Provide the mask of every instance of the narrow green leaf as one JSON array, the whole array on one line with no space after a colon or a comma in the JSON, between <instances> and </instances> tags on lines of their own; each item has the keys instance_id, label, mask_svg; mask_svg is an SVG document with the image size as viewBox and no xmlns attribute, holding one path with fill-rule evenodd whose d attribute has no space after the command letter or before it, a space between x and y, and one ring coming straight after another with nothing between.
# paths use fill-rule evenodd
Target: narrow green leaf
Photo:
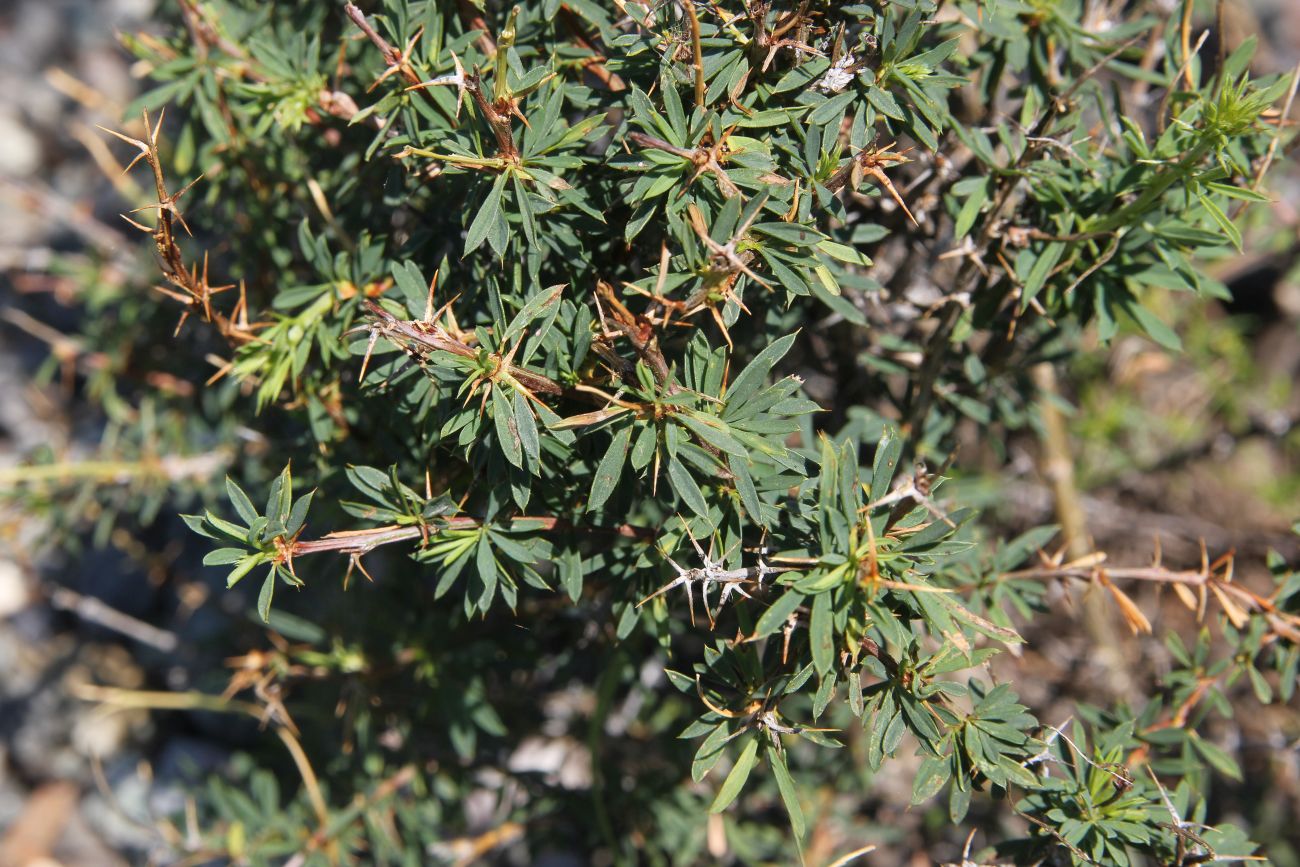
<instances>
[{"instance_id":1,"label":"narrow green leaf","mask_svg":"<svg viewBox=\"0 0 1300 867\"><path fill-rule=\"evenodd\" d=\"M1239 781L1243 779L1240 767L1237 763L1225 750L1206 740L1198 732L1191 732L1189 738L1195 748L1205 759L1210 765L1222 774L1234 780Z\"/></svg>"},{"instance_id":2,"label":"narrow green leaf","mask_svg":"<svg viewBox=\"0 0 1300 867\"><path fill-rule=\"evenodd\" d=\"M726 407L724 419L734 410L738 409L761 389L772 368L791 348L798 334L791 334L774 341L765 348L732 380L725 393Z\"/></svg>"},{"instance_id":3,"label":"narrow green leaf","mask_svg":"<svg viewBox=\"0 0 1300 867\"><path fill-rule=\"evenodd\" d=\"M710 812L717 813L727 808L740 794L756 761L759 739L755 736L751 736L732 768L714 800L710 808Z\"/></svg>"},{"instance_id":4,"label":"narrow green leaf","mask_svg":"<svg viewBox=\"0 0 1300 867\"><path fill-rule=\"evenodd\" d=\"M292 497L292 480L288 465L273 482L268 493L264 514L269 518L277 518L284 519L287 515Z\"/></svg>"},{"instance_id":5,"label":"narrow green leaf","mask_svg":"<svg viewBox=\"0 0 1300 867\"><path fill-rule=\"evenodd\" d=\"M668 476L673 488L684 503L700 516L707 519L709 515L708 506L700 488L690 473L680 462L676 457L670 457L668 464Z\"/></svg>"},{"instance_id":6,"label":"narrow green leaf","mask_svg":"<svg viewBox=\"0 0 1300 867\"><path fill-rule=\"evenodd\" d=\"M948 781L951 775L950 763L947 758L939 758L928 756L923 759L914 778L912 805L918 805L928 800L938 793Z\"/></svg>"},{"instance_id":7,"label":"narrow green leaf","mask_svg":"<svg viewBox=\"0 0 1300 867\"><path fill-rule=\"evenodd\" d=\"M522 392L515 390L513 397L513 414L520 441L524 452L534 465L540 456L540 440L537 426L527 399Z\"/></svg>"},{"instance_id":8,"label":"narrow green leaf","mask_svg":"<svg viewBox=\"0 0 1300 867\"><path fill-rule=\"evenodd\" d=\"M806 830L805 819L798 795L798 791L787 765L784 752L769 748L768 752L770 765L779 791L790 818L792 830L797 838L803 838Z\"/></svg>"},{"instance_id":9,"label":"narrow green leaf","mask_svg":"<svg viewBox=\"0 0 1300 867\"><path fill-rule=\"evenodd\" d=\"M249 550L242 548L225 547L211 551L202 559L203 565L228 565L238 562L249 555Z\"/></svg>"},{"instance_id":10,"label":"narrow green leaf","mask_svg":"<svg viewBox=\"0 0 1300 867\"><path fill-rule=\"evenodd\" d=\"M599 463L593 480L587 508L588 512L599 509L608 499L615 487L623 466L631 433L631 426L625 426L616 432L604 456Z\"/></svg>"},{"instance_id":11,"label":"narrow green leaf","mask_svg":"<svg viewBox=\"0 0 1300 867\"><path fill-rule=\"evenodd\" d=\"M870 497L873 502L878 501L888 493L903 447L903 439L893 427L886 426L874 455Z\"/></svg>"},{"instance_id":12,"label":"narrow green leaf","mask_svg":"<svg viewBox=\"0 0 1300 867\"><path fill-rule=\"evenodd\" d=\"M809 635L813 660L817 673L823 677L831 670L834 658L833 614L831 604L831 592L825 592L814 597L810 618Z\"/></svg>"},{"instance_id":13,"label":"narrow green leaf","mask_svg":"<svg viewBox=\"0 0 1300 867\"><path fill-rule=\"evenodd\" d=\"M274 566L269 572L263 582L258 596L257 607L258 612L263 622L269 623L276 578L276 571Z\"/></svg>"},{"instance_id":14,"label":"narrow green leaf","mask_svg":"<svg viewBox=\"0 0 1300 867\"><path fill-rule=\"evenodd\" d=\"M762 506L755 485L744 458L740 458L733 455L728 457L728 465L731 471L737 492L743 506L751 521L760 526L765 526L762 514Z\"/></svg>"},{"instance_id":15,"label":"narrow green leaf","mask_svg":"<svg viewBox=\"0 0 1300 867\"><path fill-rule=\"evenodd\" d=\"M479 247L488 236L501 216L500 206L504 187L508 174L503 172L495 180L492 187L473 219L467 232L464 255L468 255Z\"/></svg>"},{"instance_id":16,"label":"narrow green leaf","mask_svg":"<svg viewBox=\"0 0 1300 867\"><path fill-rule=\"evenodd\" d=\"M516 467L523 469L523 455L518 427L509 399L504 396L501 387L492 386L493 418L498 442L507 460Z\"/></svg>"},{"instance_id":17,"label":"narrow green leaf","mask_svg":"<svg viewBox=\"0 0 1300 867\"><path fill-rule=\"evenodd\" d=\"M1062 242L1052 242L1035 258L1024 280L1020 305L1022 310L1027 309L1030 303L1044 287L1053 270L1059 262L1067 246Z\"/></svg>"},{"instance_id":18,"label":"narrow green leaf","mask_svg":"<svg viewBox=\"0 0 1300 867\"><path fill-rule=\"evenodd\" d=\"M415 263L407 261L397 264L392 270L392 275L398 289L402 292L407 310L413 316L422 316L424 312L428 295L428 284L419 268Z\"/></svg>"},{"instance_id":19,"label":"narrow green leaf","mask_svg":"<svg viewBox=\"0 0 1300 867\"><path fill-rule=\"evenodd\" d=\"M828 99L814 110L807 118L807 123L812 126L817 126L828 123L840 117L857 96L855 90L849 89Z\"/></svg>"},{"instance_id":20,"label":"narrow green leaf","mask_svg":"<svg viewBox=\"0 0 1300 867\"><path fill-rule=\"evenodd\" d=\"M674 418L698 437L703 442L731 455L745 459L749 456L746 447L727 430L725 425L702 414L692 414L689 410L676 414Z\"/></svg>"},{"instance_id":21,"label":"narrow green leaf","mask_svg":"<svg viewBox=\"0 0 1300 867\"><path fill-rule=\"evenodd\" d=\"M226 574L226 589L228 590L239 583L240 579L252 572L253 567L266 562L260 554L250 554L247 559L240 560L239 565Z\"/></svg>"},{"instance_id":22,"label":"narrow green leaf","mask_svg":"<svg viewBox=\"0 0 1300 867\"><path fill-rule=\"evenodd\" d=\"M803 602L805 598L803 593L790 589L775 601L759 618L754 630L753 637L758 638L773 634L784 627L790 616Z\"/></svg>"},{"instance_id":23,"label":"narrow green leaf","mask_svg":"<svg viewBox=\"0 0 1300 867\"><path fill-rule=\"evenodd\" d=\"M286 533L291 537L297 534L301 529L305 522L315 491L313 490L298 498L290 510L288 519L286 523Z\"/></svg>"},{"instance_id":24,"label":"narrow green leaf","mask_svg":"<svg viewBox=\"0 0 1300 867\"><path fill-rule=\"evenodd\" d=\"M228 496L239 517L247 524L251 524L259 515L256 509L248 496L228 475L225 481Z\"/></svg>"},{"instance_id":25,"label":"narrow green leaf","mask_svg":"<svg viewBox=\"0 0 1300 867\"><path fill-rule=\"evenodd\" d=\"M532 322L544 316L549 312L553 314L562 300L563 292L565 285L561 284L549 288L540 292L527 301L515 316L502 334L501 341L503 346L520 336Z\"/></svg>"},{"instance_id":26,"label":"narrow green leaf","mask_svg":"<svg viewBox=\"0 0 1300 867\"><path fill-rule=\"evenodd\" d=\"M496 559L489 540L489 534L485 532L479 536L476 547L475 558L476 570L484 586L483 593L479 603L481 609L485 609L494 596L498 581L498 569Z\"/></svg>"},{"instance_id":27,"label":"narrow green leaf","mask_svg":"<svg viewBox=\"0 0 1300 867\"><path fill-rule=\"evenodd\" d=\"M725 746L729 738L728 726L725 720L716 725L698 748L692 763L691 774L693 780L698 783L709 773L725 753Z\"/></svg>"},{"instance_id":28,"label":"narrow green leaf","mask_svg":"<svg viewBox=\"0 0 1300 867\"><path fill-rule=\"evenodd\" d=\"M1203 194L1198 194L1198 198L1204 208L1214 222L1238 251L1242 250L1243 237L1240 230L1219 206L1210 198Z\"/></svg>"}]
</instances>

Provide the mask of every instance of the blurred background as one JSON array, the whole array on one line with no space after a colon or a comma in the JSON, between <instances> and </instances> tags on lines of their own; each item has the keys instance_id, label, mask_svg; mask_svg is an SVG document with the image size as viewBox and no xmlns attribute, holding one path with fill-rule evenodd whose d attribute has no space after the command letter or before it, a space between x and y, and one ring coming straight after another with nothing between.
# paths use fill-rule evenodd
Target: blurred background
<instances>
[{"instance_id":1,"label":"blurred background","mask_svg":"<svg viewBox=\"0 0 1300 867\"><path fill-rule=\"evenodd\" d=\"M222 687L230 673L228 631L253 629L242 597L224 594L179 541L185 534L169 502L145 535L114 530L101 499L86 497L76 526L12 497L19 461L40 453L58 457L59 482L137 491L147 464L95 460L108 425L85 407L103 360L70 337L94 311L97 297L146 290L150 245L117 216L142 198L96 124L119 129L142 85L118 34L151 30L156 0L4 0L0 5L0 865L108 865L141 863L168 850L169 833L183 833L187 791L256 738L256 727L194 712L99 711L91 684L131 688ZM1291 529L1300 507L1300 169L1284 160L1268 180L1275 202L1250 213L1246 254L1208 265L1235 293L1230 304L1169 298L1161 316L1178 332L1183 351L1174 353L1133 334L1083 352L1061 373L1060 392L1078 411L1066 418L1087 531L1112 562L1146 564L1158 546L1167 565L1186 566L1233 551L1240 581L1266 578L1269 551L1300 563L1300 539ZM1246 823L1278 864L1300 864L1300 707L1274 704L1230 722L1216 735L1243 768L1243 782L1219 796L1222 818ZM1122 636L1124 667L1096 663L1081 611L1062 600L1058 623L1039 626L1011 678L1043 719L1064 719L1078 699L1122 693L1123 677L1158 679L1166 652L1158 639ZM1012 440L996 459L976 440L963 447L954 497L984 508L992 521L1016 531L1057 520L1035 439ZM1290 71L1300 62L1300 0L1228 2L1221 38L1233 46L1250 34L1260 37L1255 72ZM883 829L879 863L932 863L909 836L922 833L923 813L906 813L911 777L879 781L867 797ZM1154 619L1157 637L1170 625L1193 637L1197 627L1181 606L1153 590L1138 602ZM218 453L179 471L221 478L227 459ZM1049 694L1041 685L1073 683L1071 694ZM183 391L196 385L178 380L155 384Z\"/></svg>"}]
</instances>

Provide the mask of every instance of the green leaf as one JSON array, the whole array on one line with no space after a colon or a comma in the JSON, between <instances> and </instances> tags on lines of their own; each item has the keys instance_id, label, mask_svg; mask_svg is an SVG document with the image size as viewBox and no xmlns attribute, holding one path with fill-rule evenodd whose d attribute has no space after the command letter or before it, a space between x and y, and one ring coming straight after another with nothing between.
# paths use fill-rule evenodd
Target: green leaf
<instances>
[{"instance_id":1,"label":"green leaf","mask_svg":"<svg viewBox=\"0 0 1300 867\"><path fill-rule=\"evenodd\" d=\"M724 420L742 406L762 388L772 368L791 348L798 334L791 334L774 341L765 348L732 380L725 393L726 409L723 415Z\"/></svg>"},{"instance_id":2,"label":"green leaf","mask_svg":"<svg viewBox=\"0 0 1300 867\"><path fill-rule=\"evenodd\" d=\"M733 436L723 424L702 414L694 414L689 410L675 414L674 418L693 433L703 442L714 447L723 452L743 460L748 458L748 452L743 444Z\"/></svg>"},{"instance_id":3,"label":"green leaf","mask_svg":"<svg viewBox=\"0 0 1300 867\"><path fill-rule=\"evenodd\" d=\"M204 565L227 565L238 562L250 554L247 549L239 548L227 547L213 550L204 556L202 561Z\"/></svg>"},{"instance_id":4,"label":"green leaf","mask_svg":"<svg viewBox=\"0 0 1300 867\"><path fill-rule=\"evenodd\" d=\"M895 120L905 120L905 114L890 92L881 88L872 86L866 89L865 94L868 102L880 113Z\"/></svg>"},{"instance_id":5,"label":"green leaf","mask_svg":"<svg viewBox=\"0 0 1300 867\"><path fill-rule=\"evenodd\" d=\"M817 246L819 250L842 262L863 267L870 267L873 261L864 254L852 247L827 239L819 242Z\"/></svg>"},{"instance_id":6,"label":"green leaf","mask_svg":"<svg viewBox=\"0 0 1300 867\"><path fill-rule=\"evenodd\" d=\"M268 493L264 515L270 518L283 520L287 517L292 499L292 479L289 466L286 466L273 482Z\"/></svg>"},{"instance_id":7,"label":"green leaf","mask_svg":"<svg viewBox=\"0 0 1300 867\"><path fill-rule=\"evenodd\" d=\"M668 464L668 476L674 490L682 501L698 515L708 519L709 513L708 505L700 488L690 473L680 462L676 457L670 457Z\"/></svg>"},{"instance_id":8,"label":"green leaf","mask_svg":"<svg viewBox=\"0 0 1300 867\"><path fill-rule=\"evenodd\" d=\"M468 255L477 249L495 228L498 222L504 222L504 217L501 211L501 200L508 173L501 173L495 180L491 189L476 213L467 232L464 255Z\"/></svg>"},{"instance_id":9,"label":"green leaf","mask_svg":"<svg viewBox=\"0 0 1300 867\"><path fill-rule=\"evenodd\" d=\"M992 188L991 181L980 184L965 200L956 218L953 231L955 239L960 240L966 236L978 218L984 205L988 200Z\"/></svg>"},{"instance_id":10,"label":"green leaf","mask_svg":"<svg viewBox=\"0 0 1300 867\"><path fill-rule=\"evenodd\" d=\"M206 538L217 539L204 525L205 517L198 515L188 515L182 514L180 517L191 531Z\"/></svg>"},{"instance_id":11,"label":"green leaf","mask_svg":"<svg viewBox=\"0 0 1300 867\"><path fill-rule=\"evenodd\" d=\"M557 285L538 293L528 300L512 320L501 336L501 346L505 346L521 335L532 322L549 314L553 318L563 298L564 285Z\"/></svg>"},{"instance_id":12,"label":"green leaf","mask_svg":"<svg viewBox=\"0 0 1300 867\"><path fill-rule=\"evenodd\" d=\"M1181 352L1182 346L1180 337L1174 331L1149 309L1136 301L1129 302L1125 301L1124 310L1129 313L1142 330L1158 344L1175 352Z\"/></svg>"},{"instance_id":13,"label":"green leaf","mask_svg":"<svg viewBox=\"0 0 1300 867\"><path fill-rule=\"evenodd\" d=\"M886 426L875 452L870 494L873 503L887 495L903 449L903 439L893 427Z\"/></svg>"},{"instance_id":14,"label":"green leaf","mask_svg":"<svg viewBox=\"0 0 1300 867\"><path fill-rule=\"evenodd\" d=\"M476 570L484 586L483 593L479 601L480 608L485 608L491 602L498 584L499 576L496 558L491 546L488 533L482 532L477 540L475 556L475 564Z\"/></svg>"},{"instance_id":15,"label":"green leaf","mask_svg":"<svg viewBox=\"0 0 1300 867\"><path fill-rule=\"evenodd\" d=\"M250 524L258 518L259 514L250 499L242 489L227 476L225 480L227 494L238 515L246 524Z\"/></svg>"},{"instance_id":16,"label":"green leaf","mask_svg":"<svg viewBox=\"0 0 1300 867\"><path fill-rule=\"evenodd\" d=\"M593 511L603 506L615 488L625 460L632 428L625 426L615 433L607 450L600 462L593 478L587 509Z\"/></svg>"},{"instance_id":17,"label":"green leaf","mask_svg":"<svg viewBox=\"0 0 1300 867\"><path fill-rule=\"evenodd\" d=\"M263 582L258 596L257 607L258 612L263 622L269 623L276 579L276 570L274 566L269 572Z\"/></svg>"},{"instance_id":18,"label":"green leaf","mask_svg":"<svg viewBox=\"0 0 1300 867\"><path fill-rule=\"evenodd\" d=\"M840 117L858 95L851 89L828 99L814 110L807 118L806 122L811 126L817 126L828 123Z\"/></svg>"},{"instance_id":19,"label":"green leaf","mask_svg":"<svg viewBox=\"0 0 1300 867\"><path fill-rule=\"evenodd\" d=\"M290 510L288 519L286 523L286 534L290 537L295 536L304 525L315 492L314 490L303 495L296 500Z\"/></svg>"},{"instance_id":20,"label":"green leaf","mask_svg":"<svg viewBox=\"0 0 1300 867\"><path fill-rule=\"evenodd\" d=\"M1211 218L1237 250L1241 252L1243 241L1241 231L1218 205L1210 198L1203 194L1198 194L1198 199Z\"/></svg>"},{"instance_id":21,"label":"green leaf","mask_svg":"<svg viewBox=\"0 0 1300 867\"><path fill-rule=\"evenodd\" d=\"M796 838L803 838L806 830L805 818L799 800L797 788L787 766L784 752L769 748L768 752L769 762L781 796L790 818L791 826Z\"/></svg>"},{"instance_id":22,"label":"green leaf","mask_svg":"<svg viewBox=\"0 0 1300 867\"><path fill-rule=\"evenodd\" d=\"M418 265L408 261L397 264L392 270L392 275L398 289L402 292L407 310L412 316L418 317L423 315L427 301L429 289L429 283L425 279Z\"/></svg>"},{"instance_id":23,"label":"green leaf","mask_svg":"<svg viewBox=\"0 0 1300 867\"><path fill-rule=\"evenodd\" d=\"M1205 759L1210 765L1222 774L1234 780L1239 781L1243 779L1241 769L1234 759L1224 750L1211 742L1207 741L1197 732L1192 731L1189 735L1189 739L1195 748Z\"/></svg>"},{"instance_id":24,"label":"green leaf","mask_svg":"<svg viewBox=\"0 0 1300 867\"><path fill-rule=\"evenodd\" d=\"M725 746L729 741L728 725L725 720L716 725L701 744L696 753L692 763L691 772L692 779L696 782L700 782L713 768L725 753Z\"/></svg>"},{"instance_id":25,"label":"green leaf","mask_svg":"<svg viewBox=\"0 0 1300 867\"><path fill-rule=\"evenodd\" d=\"M728 466L732 474L736 489L742 504L751 521L760 526L765 526L762 514L762 505L748 468L745 459L734 456L728 456Z\"/></svg>"},{"instance_id":26,"label":"green leaf","mask_svg":"<svg viewBox=\"0 0 1300 867\"><path fill-rule=\"evenodd\" d=\"M257 554L251 554L246 558L238 563L235 569L228 573L226 579L227 590L233 587L254 568L265 561L261 555Z\"/></svg>"},{"instance_id":27,"label":"green leaf","mask_svg":"<svg viewBox=\"0 0 1300 867\"><path fill-rule=\"evenodd\" d=\"M938 793L948 781L951 774L949 761L945 758L938 758L931 756L927 756L923 760L914 778L912 805L918 805L929 799Z\"/></svg>"},{"instance_id":28,"label":"green leaf","mask_svg":"<svg viewBox=\"0 0 1300 867\"><path fill-rule=\"evenodd\" d=\"M810 618L809 637L814 664L818 674L823 677L831 670L834 660L833 612L831 606L831 597L832 593L828 591L814 597Z\"/></svg>"},{"instance_id":29,"label":"green leaf","mask_svg":"<svg viewBox=\"0 0 1300 867\"><path fill-rule=\"evenodd\" d=\"M523 454L519 430L509 399L504 395L501 386L491 386L492 394L493 418L498 442L507 460L517 468L523 469Z\"/></svg>"},{"instance_id":30,"label":"green leaf","mask_svg":"<svg viewBox=\"0 0 1300 867\"><path fill-rule=\"evenodd\" d=\"M806 595L790 588L780 597L760 616L753 633L753 638L760 638L774 633L783 628L790 617L804 601Z\"/></svg>"},{"instance_id":31,"label":"green leaf","mask_svg":"<svg viewBox=\"0 0 1300 867\"><path fill-rule=\"evenodd\" d=\"M717 813L727 808L740 794L756 761L759 742L757 736L751 736L718 792L710 808L710 812Z\"/></svg>"},{"instance_id":32,"label":"green leaf","mask_svg":"<svg viewBox=\"0 0 1300 867\"><path fill-rule=\"evenodd\" d=\"M513 397L513 415L521 445L525 454L533 464L540 458L540 440L537 425L527 399L522 392L515 390Z\"/></svg>"},{"instance_id":33,"label":"green leaf","mask_svg":"<svg viewBox=\"0 0 1300 867\"><path fill-rule=\"evenodd\" d=\"M1033 261L1024 282L1020 303L1021 311L1026 310L1031 302L1043 288L1066 249L1066 245L1062 242L1051 242L1044 249Z\"/></svg>"}]
</instances>

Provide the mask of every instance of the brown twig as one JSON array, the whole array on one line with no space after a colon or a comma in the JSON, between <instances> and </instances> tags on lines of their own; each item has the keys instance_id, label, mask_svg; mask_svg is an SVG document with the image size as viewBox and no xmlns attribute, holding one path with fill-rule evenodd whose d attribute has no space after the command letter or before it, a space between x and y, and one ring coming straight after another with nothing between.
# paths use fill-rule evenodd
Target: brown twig
<instances>
[{"instance_id":1,"label":"brown twig","mask_svg":"<svg viewBox=\"0 0 1300 867\"><path fill-rule=\"evenodd\" d=\"M174 193L168 193L158 148L158 135L164 118L160 112L157 124L151 125L147 109L144 113L145 140L135 139L118 132L100 127L106 132L136 147L139 152L127 167L127 171L143 158L150 166L154 178L157 201L135 211L156 209L158 213L157 225L152 229L124 215L128 223L152 236L165 281L175 289L156 287L161 293L187 305L176 327L177 333L191 314L199 313L205 321L213 323L224 338L236 346L256 339L252 331L258 326L249 324L246 317L246 304L241 286L240 299L229 317L214 309L212 303L213 296L234 288L234 284L212 286L208 274L208 261L205 253L201 272L198 265L187 265L177 240L176 224L190 233L176 202L198 182L197 178Z\"/></svg>"},{"instance_id":2,"label":"brown twig","mask_svg":"<svg viewBox=\"0 0 1300 867\"><path fill-rule=\"evenodd\" d=\"M430 534L434 528L420 525L388 525L362 530L335 532L315 540L295 541L288 548L293 557L330 552L352 554L363 554L385 545L421 539ZM575 525L564 519L552 516L517 516L511 521L523 529L534 529L544 532L579 530L612 535L624 538L644 541L655 538L655 531L627 524L610 527L591 527ZM456 530L474 529L481 526L481 522L474 517L459 516L438 520L437 529Z\"/></svg>"},{"instance_id":3,"label":"brown twig","mask_svg":"<svg viewBox=\"0 0 1300 867\"><path fill-rule=\"evenodd\" d=\"M608 69L605 64L607 58L602 53L587 37L580 22L581 18L568 4L562 3L560 7L560 14L573 37L575 44L584 49L591 52L592 56L582 61L583 68L599 81L607 89L612 92L622 92L628 87L622 78Z\"/></svg>"},{"instance_id":4,"label":"brown twig","mask_svg":"<svg viewBox=\"0 0 1300 867\"><path fill-rule=\"evenodd\" d=\"M399 319L369 299L365 299L364 304L373 317L372 321L362 328L371 332L371 347L380 336L404 348L414 357L418 359L433 351L443 351L464 358L477 359L479 351L456 337L435 321L416 321ZM508 363L503 363L502 370L531 392L556 396L564 394L566 389L559 383L542 374Z\"/></svg>"},{"instance_id":5,"label":"brown twig","mask_svg":"<svg viewBox=\"0 0 1300 867\"><path fill-rule=\"evenodd\" d=\"M1273 597L1262 596L1232 581L1234 555L1230 552L1211 562L1203 549L1201 568L1194 570L1172 570L1162 567L1158 550L1151 566L1104 568L1105 554L1099 552L1061 564L1061 557L1045 558L1041 567L1009 572L996 576L995 581L1065 578L1099 583L1107 587L1126 610L1126 618L1130 613L1111 582L1122 580L1154 583L1171 586L1184 604L1200 618L1204 617L1209 597L1213 596L1235 628L1243 628L1252 615L1262 616L1275 634L1294 642L1300 642L1300 616L1277 608Z\"/></svg>"},{"instance_id":6,"label":"brown twig","mask_svg":"<svg viewBox=\"0 0 1300 867\"><path fill-rule=\"evenodd\" d=\"M596 296L598 309L602 323L607 327L611 325L629 341L637 355L650 369L659 385L666 388L671 384L670 368L659 347L653 323L645 317L634 314L624 306L611 285L598 279ZM625 370L616 370L622 377ZM605 305L609 307L608 316L605 311Z\"/></svg>"},{"instance_id":7,"label":"brown twig","mask_svg":"<svg viewBox=\"0 0 1300 867\"><path fill-rule=\"evenodd\" d=\"M706 84L705 80L700 26L694 3L689 1L682 4L686 11L690 28L692 56L692 63L694 70L694 84L696 107L702 110L706 108Z\"/></svg>"},{"instance_id":8,"label":"brown twig","mask_svg":"<svg viewBox=\"0 0 1300 867\"><path fill-rule=\"evenodd\" d=\"M914 225L919 225L891 180L885 173L885 169L894 164L910 162L902 153L892 152L893 144L881 149L863 150L837 171L826 183L826 188L832 193L836 193L849 184L855 190L865 178L870 177L884 189L898 205Z\"/></svg>"},{"instance_id":9,"label":"brown twig","mask_svg":"<svg viewBox=\"0 0 1300 867\"><path fill-rule=\"evenodd\" d=\"M458 10L463 23L467 29L482 31L477 40L477 45L486 57L491 57L496 53L497 47L495 42L489 34L489 30L486 20L481 12L468 0L457 0Z\"/></svg>"},{"instance_id":10,"label":"brown twig","mask_svg":"<svg viewBox=\"0 0 1300 867\"><path fill-rule=\"evenodd\" d=\"M99 599L83 595L67 588L56 588L49 599L53 608L73 613L85 620L112 630L140 643L148 645L166 653L174 651L178 645L178 639L175 633L160 629L111 607Z\"/></svg>"},{"instance_id":11,"label":"brown twig","mask_svg":"<svg viewBox=\"0 0 1300 867\"><path fill-rule=\"evenodd\" d=\"M480 77L473 72L464 76L465 89L474 100L475 104L490 128L498 144L498 155L509 162L518 163L521 158L513 135L511 119L519 110L512 99L489 100L483 91Z\"/></svg>"},{"instance_id":12,"label":"brown twig","mask_svg":"<svg viewBox=\"0 0 1300 867\"><path fill-rule=\"evenodd\" d=\"M711 145L702 144L695 148L685 148L677 146L651 135L638 132L630 132L627 136L628 141L642 148L655 149L677 156L694 164L695 172L679 195L684 195L694 181L706 172L712 173L718 185L720 193L728 199L739 194L739 190L727 175L722 166L727 157L726 132L719 141Z\"/></svg>"}]
</instances>

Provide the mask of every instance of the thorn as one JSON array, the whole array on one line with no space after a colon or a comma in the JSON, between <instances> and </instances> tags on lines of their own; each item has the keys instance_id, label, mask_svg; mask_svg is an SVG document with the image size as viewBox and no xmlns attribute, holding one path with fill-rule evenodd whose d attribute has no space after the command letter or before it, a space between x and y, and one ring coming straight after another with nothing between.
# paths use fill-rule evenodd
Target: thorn
<instances>
[{"instance_id":1,"label":"thorn","mask_svg":"<svg viewBox=\"0 0 1300 867\"><path fill-rule=\"evenodd\" d=\"M379 334L377 329L372 328L358 379L358 383L361 383L364 379L366 372L374 347L378 340Z\"/></svg>"},{"instance_id":2,"label":"thorn","mask_svg":"<svg viewBox=\"0 0 1300 867\"><path fill-rule=\"evenodd\" d=\"M440 270L436 270L434 275L429 285L423 321L432 324L434 321L432 312L436 286L439 278Z\"/></svg>"},{"instance_id":3,"label":"thorn","mask_svg":"<svg viewBox=\"0 0 1300 867\"><path fill-rule=\"evenodd\" d=\"M140 223L132 219L125 214L120 214L119 216L132 226L148 234L152 234L155 230Z\"/></svg>"}]
</instances>

